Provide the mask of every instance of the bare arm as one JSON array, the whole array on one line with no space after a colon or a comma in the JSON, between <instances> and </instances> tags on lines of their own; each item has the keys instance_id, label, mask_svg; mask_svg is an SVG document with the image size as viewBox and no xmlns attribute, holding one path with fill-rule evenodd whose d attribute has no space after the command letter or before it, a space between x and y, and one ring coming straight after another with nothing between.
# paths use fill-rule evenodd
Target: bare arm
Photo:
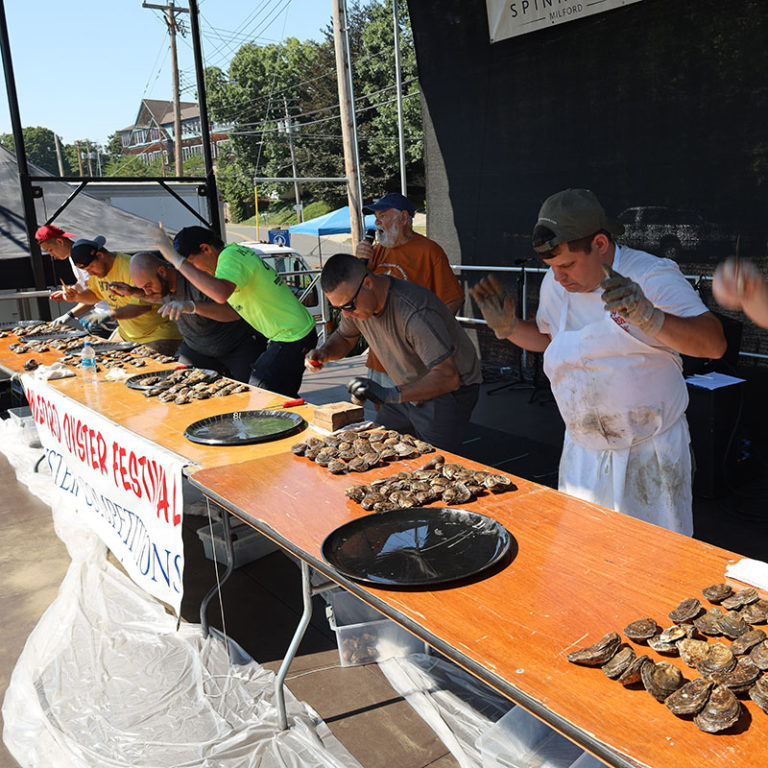
<instances>
[{"instance_id":1,"label":"bare arm","mask_svg":"<svg viewBox=\"0 0 768 768\"><path fill-rule=\"evenodd\" d=\"M551 337L547 334L542 333L539 329L535 321L520 320L512 333L505 338L517 346L532 352L541 352L545 351L551 341Z\"/></svg>"},{"instance_id":2,"label":"bare arm","mask_svg":"<svg viewBox=\"0 0 768 768\"><path fill-rule=\"evenodd\" d=\"M679 353L694 357L717 359L725 353L727 345L721 324L715 315L710 312L706 312L700 315L692 317L680 317L665 313L662 327L656 338Z\"/></svg>"},{"instance_id":3,"label":"bare arm","mask_svg":"<svg viewBox=\"0 0 768 768\"><path fill-rule=\"evenodd\" d=\"M145 304L131 304L114 309L111 316L116 320L129 319L134 318L142 315L155 308Z\"/></svg>"},{"instance_id":4,"label":"bare arm","mask_svg":"<svg viewBox=\"0 0 768 768\"><path fill-rule=\"evenodd\" d=\"M177 267L178 271L196 287L215 302L219 304L224 304L235 290L237 286L230 281L217 278L204 271L198 269L194 266L186 259Z\"/></svg>"},{"instance_id":5,"label":"bare arm","mask_svg":"<svg viewBox=\"0 0 768 768\"><path fill-rule=\"evenodd\" d=\"M434 398L446 393L454 391L460 387L460 378L453 355L429 370L426 375L415 381L402 385L400 389L402 401L417 402Z\"/></svg>"},{"instance_id":6,"label":"bare arm","mask_svg":"<svg viewBox=\"0 0 768 768\"><path fill-rule=\"evenodd\" d=\"M222 322L232 322L243 319L228 303L221 304L213 302L208 302L196 301L194 311L197 315Z\"/></svg>"}]
</instances>

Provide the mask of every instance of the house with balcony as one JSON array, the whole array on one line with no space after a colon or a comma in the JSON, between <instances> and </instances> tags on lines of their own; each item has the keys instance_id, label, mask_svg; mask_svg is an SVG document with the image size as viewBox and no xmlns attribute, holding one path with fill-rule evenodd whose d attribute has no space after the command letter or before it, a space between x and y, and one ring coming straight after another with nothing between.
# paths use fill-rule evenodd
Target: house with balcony
<instances>
[{"instance_id":1,"label":"house with balcony","mask_svg":"<svg viewBox=\"0 0 768 768\"><path fill-rule=\"evenodd\" d=\"M174 157L174 110L172 101L147 99L142 99L135 123L118 131L125 154L140 155L149 164L161 157L165 166L172 165ZM196 155L202 155L203 149L199 106L193 102L180 102L182 158L185 161ZM211 125L210 130L211 153L215 161L223 149L223 145L228 139L227 126Z\"/></svg>"}]
</instances>

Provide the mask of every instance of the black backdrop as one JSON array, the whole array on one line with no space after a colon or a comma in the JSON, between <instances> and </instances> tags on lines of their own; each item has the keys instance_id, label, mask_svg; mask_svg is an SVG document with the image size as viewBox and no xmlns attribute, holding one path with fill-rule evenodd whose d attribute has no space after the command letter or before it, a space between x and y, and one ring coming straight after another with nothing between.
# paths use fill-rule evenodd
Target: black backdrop
<instances>
[{"instance_id":1,"label":"black backdrop","mask_svg":"<svg viewBox=\"0 0 768 768\"><path fill-rule=\"evenodd\" d=\"M631 206L664 206L701 211L703 218L739 235L740 251L764 258L768 177L768 4L763 0L649 0L491 45L484 0L412 0L409 5L423 96L430 236L442 243L453 261L469 264L509 264L513 259L532 255L528 239L541 201L554 191L573 186L593 188L611 215ZM715 255L705 253L688 260L715 263Z\"/></svg>"}]
</instances>

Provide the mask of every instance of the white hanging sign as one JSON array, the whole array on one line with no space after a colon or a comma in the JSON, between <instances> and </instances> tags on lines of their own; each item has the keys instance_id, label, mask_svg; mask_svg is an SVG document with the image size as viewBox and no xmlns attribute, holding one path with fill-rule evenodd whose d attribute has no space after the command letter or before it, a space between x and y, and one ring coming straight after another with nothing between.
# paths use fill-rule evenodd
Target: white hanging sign
<instances>
[{"instance_id":1,"label":"white hanging sign","mask_svg":"<svg viewBox=\"0 0 768 768\"><path fill-rule=\"evenodd\" d=\"M123 566L131 578L148 593L172 606L179 616L183 589L184 554L181 527L183 512L182 483L183 459L155 444L132 433L75 401L65 397L45 383L24 374L22 382L55 485L75 509L78 515L102 540Z\"/></svg>"},{"instance_id":2,"label":"white hanging sign","mask_svg":"<svg viewBox=\"0 0 768 768\"><path fill-rule=\"evenodd\" d=\"M525 34L545 28L630 4L641 0L486 0L490 36L491 42L497 42L504 39Z\"/></svg>"}]
</instances>

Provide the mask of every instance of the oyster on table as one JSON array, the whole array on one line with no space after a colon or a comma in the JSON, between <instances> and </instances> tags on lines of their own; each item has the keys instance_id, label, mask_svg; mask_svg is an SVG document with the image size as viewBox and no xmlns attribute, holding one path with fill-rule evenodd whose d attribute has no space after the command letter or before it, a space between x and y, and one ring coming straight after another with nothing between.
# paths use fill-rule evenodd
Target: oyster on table
<instances>
[{"instance_id":1,"label":"oyster on table","mask_svg":"<svg viewBox=\"0 0 768 768\"><path fill-rule=\"evenodd\" d=\"M707 678L699 677L684 684L668 696L664 703L675 715L681 716L697 714L705 706L714 683Z\"/></svg>"},{"instance_id":2,"label":"oyster on table","mask_svg":"<svg viewBox=\"0 0 768 768\"><path fill-rule=\"evenodd\" d=\"M716 733L726 730L737 722L741 714L741 705L734 693L724 686L715 686L712 691L705 706L694 718L695 725L701 730L708 733Z\"/></svg>"},{"instance_id":3,"label":"oyster on table","mask_svg":"<svg viewBox=\"0 0 768 768\"><path fill-rule=\"evenodd\" d=\"M601 666L611 659L617 652L621 643L620 636L615 632L610 632L602 637L599 641L591 646L580 649L569 653L566 658L572 663L589 666Z\"/></svg>"}]
</instances>

